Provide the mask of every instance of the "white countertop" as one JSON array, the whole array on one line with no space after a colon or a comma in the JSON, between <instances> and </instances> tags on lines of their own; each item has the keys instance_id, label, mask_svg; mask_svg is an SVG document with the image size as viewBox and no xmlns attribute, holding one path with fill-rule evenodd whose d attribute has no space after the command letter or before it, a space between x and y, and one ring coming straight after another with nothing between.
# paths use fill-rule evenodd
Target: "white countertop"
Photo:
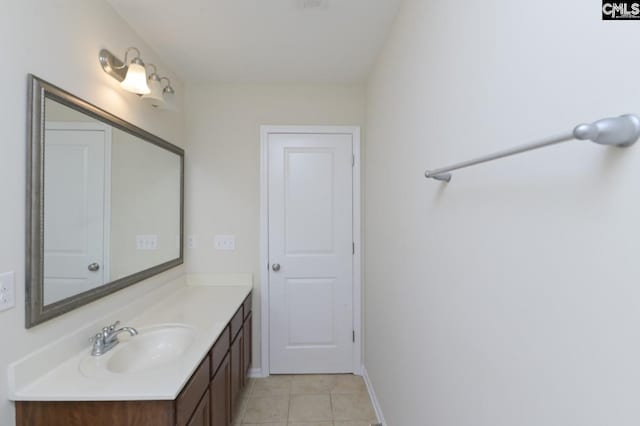
<instances>
[{"instance_id":1,"label":"white countertop","mask_svg":"<svg viewBox=\"0 0 640 426\"><path fill-rule=\"evenodd\" d=\"M129 326L142 330L147 327L164 324L184 324L193 328L195 332L194 342L188 348L177 360L161 367L130 373L112 373L104 369L96 368L97 374L88 374L86 368L80 369L80 363L96 363L96 367L108 361L109 353L99 357L93 357L89 355L90 346L59 364L52 367L42 375L29 383L21 386L17 383L10 396L11 400L50 401L149 400L171 400L175 399L252 288L250 282L246 285L214 286L198 285L182 285L132 319L123 322L122 326ZM123 337L121 345L126 345L127 337ZM46 359L43 354L39 354L39 360ZM34 362L27 359L19 362ZM16 367L25 369L26 365Z\"/></svg>"}]
</instances>

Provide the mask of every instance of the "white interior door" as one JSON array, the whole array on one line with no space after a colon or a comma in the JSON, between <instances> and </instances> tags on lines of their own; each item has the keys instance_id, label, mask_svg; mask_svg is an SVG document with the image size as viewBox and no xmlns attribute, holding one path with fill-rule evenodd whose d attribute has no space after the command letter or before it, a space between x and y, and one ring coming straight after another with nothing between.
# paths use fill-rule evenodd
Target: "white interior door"
<instances>
[{"instance_id":1,"label":"white interior door","mask_svg":"<svg viewBox=\"0 0 640 426\"><path fill-rule=\"evenodd\" d=\"M352 134L268 134L268 226L269 278L269 345L270 373L340 373L353 372L353 219L353 193L352 178L353 138Z\"/></svg>"},{"instance_id":2,"label":"white interior door","mask_svg":"<svg viewBox=\"0 0 640 426\"><path fill-rule=\"evenodd\" d=\"M105 232L105 213L106 185L105 178L110 132L104 128L91 128L85 123L48 123L45 130L44 169L46 183L44 193L45 228L44 241L44 303L48 304L102 285L105 280L105 239L109 239Z\"/></svg>"}]
</instances>

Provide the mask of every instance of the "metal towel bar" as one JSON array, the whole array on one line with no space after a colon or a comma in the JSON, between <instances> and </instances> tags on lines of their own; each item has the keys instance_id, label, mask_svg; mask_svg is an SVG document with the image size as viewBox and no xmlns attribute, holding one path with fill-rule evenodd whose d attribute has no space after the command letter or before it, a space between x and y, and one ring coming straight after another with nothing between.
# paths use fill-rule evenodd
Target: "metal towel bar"
<instances>
[{"instance_id":1,"label":"metal towel bar","mask_svg":"<svg viewBox=\"0 0 640 426\"><path fill-rule=\"evenodd\" d=\"M599 144L620 147L625 147L634 144L640 137L640 119L637 115L627 114L619 117L603 119L590 124L581 124L575 127L572 132L560 135L518 147L498 152L471 160L432 170L425 171L425 177L446 182L451 180L451 171L460 169L529 151L571 140L590 140Z\"/></svg>"}]
</instances>

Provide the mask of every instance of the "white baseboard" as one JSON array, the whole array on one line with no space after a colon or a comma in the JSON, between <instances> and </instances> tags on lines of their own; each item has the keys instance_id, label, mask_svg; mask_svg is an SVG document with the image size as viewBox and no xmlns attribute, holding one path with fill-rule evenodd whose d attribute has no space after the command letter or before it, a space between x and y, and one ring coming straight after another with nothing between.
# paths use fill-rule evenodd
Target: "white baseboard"
<instances>
[{"instance_id":1,"label":"white baseboard","mask_svg":"<svg viewBox=\"0 0 640 426\"><path fill-rule=\"evenodd\" d=\"M250 368L248 372L248 377L253 378L262 378L266 376L263 373L261 368Z\"/></svg>"},{"instance_id":2,"label":"white baseboard","mask_svg":"<svg viewBox=\"0 0 640 426\"><path fill-rule=\"evenodd\" d=\"M365 382L373 407L375 411L378 422L384 426L387 424L383 414L372 384L369 377L365 366L363 365L361 369L363 378Z\"/></svg>"}]
</instances>

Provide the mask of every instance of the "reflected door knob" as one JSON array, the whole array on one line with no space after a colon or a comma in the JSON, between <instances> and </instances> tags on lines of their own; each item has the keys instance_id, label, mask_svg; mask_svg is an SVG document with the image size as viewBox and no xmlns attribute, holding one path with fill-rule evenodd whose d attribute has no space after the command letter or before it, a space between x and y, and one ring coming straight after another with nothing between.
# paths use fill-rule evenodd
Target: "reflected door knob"
<instances>
[{"instance_id":1,"label":"reflected door knob","mask_svg":"<svg viewBox=\"0 0 640 426\"><path fill-rule=\"evenodd\" d=\"M272 265L272 269L274 272L278 272L280 269L280 264L276 264L278 263Z\"/></svg>"},{"instance_id":2,"label":"reflected door knob","mask_svg":"<svg viewBox=\"0 0 640 426\"><path fill-rule=\"evenodd\" d=\"M100 269L100 265L97 263L95 262L88 265L88 270L92 272L95 272L99 270Z\"/></svg>"}]
</instances>

